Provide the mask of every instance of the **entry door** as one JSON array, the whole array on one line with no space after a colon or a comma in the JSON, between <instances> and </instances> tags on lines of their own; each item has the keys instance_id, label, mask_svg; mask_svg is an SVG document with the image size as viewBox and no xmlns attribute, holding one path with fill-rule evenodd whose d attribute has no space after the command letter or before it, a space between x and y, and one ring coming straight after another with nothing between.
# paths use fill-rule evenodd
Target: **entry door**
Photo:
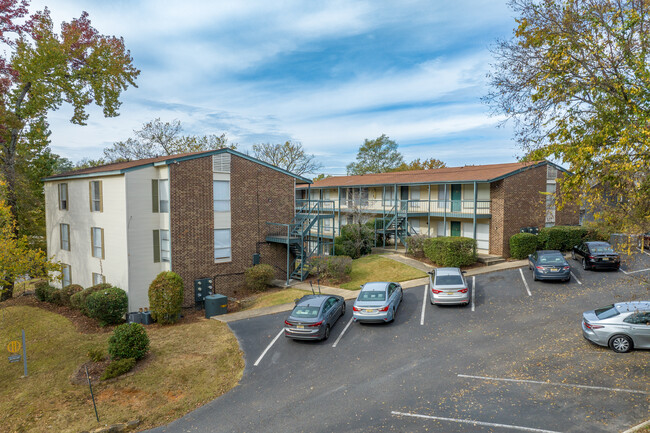
<instances>
[{"instance_id":1,"label":"entry door","mask_svg":"<svg viewBox=\"0 0 650 433\"><path fill-rule=\"evenodd\" d=\"M401 186L400 193L401 204L400 209L402 210L406 210L409 196L408 186Z\"/></svg>"},{"instance_id":2,"label":"entry door","mask_svg":"<svg viewBox=\"0 0 650 433\"><path fill-rule=\"evenodd\" d=\"M462 186L458 184L452 184L451 187L451 199L452 203L451 210L453 212L460 212L461 210L461 202Z\"/></svg>"},{"instance_id":3,"label":"entry door","mask_svg":"<svg viewBox=\"0 0 650 433\"><path fill-rule=\"evenodd\" d=\"M450 222L451 228L451 236L454 237L459 237L461 234L461 222L459 221L452 221Z\"/></svg>"}]
</instances>

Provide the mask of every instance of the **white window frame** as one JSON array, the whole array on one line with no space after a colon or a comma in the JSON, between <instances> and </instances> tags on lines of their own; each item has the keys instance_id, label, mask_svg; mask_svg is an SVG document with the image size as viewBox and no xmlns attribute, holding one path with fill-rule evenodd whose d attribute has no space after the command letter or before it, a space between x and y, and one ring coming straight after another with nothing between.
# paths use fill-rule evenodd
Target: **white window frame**
<instances>
[{"instance_id":1,"label":"white window frame","mask_svg":"<svg viewBox=\"0 0 650 433\"><path fill-rule=\"evenodd\" d=\"M162 228L159 232L160 238L160 258L161 262L171 262L171 245L170 230L162 230Z\"/></svg>"},{"instance_id":2,"label":"white window frame","mask_svg":"<svg viewBox=\"0 0 650 433\"><path fill-rule=\"evenodd\" d=\"M231 208L230 203L230 181L222 180L213 180L213 208L214 212L230 212ZM216 186L224 186L224 183L227 187L227 197L218 193L225 193L225 190L221 190Z\"/></svg>"},{"instance_id":3,"label":"white window frame","mask_svg":"<svg viewBox=\"0 0 650 433\"><path fill-rule=\"evenodd\" d=\"M91 212L103 212L102 195L103 195L102 188L102 181L90 181L90 204Z\"/></svg>"},{"instance_id":4,"label":"white window frame","mask_svg":"<svg viewBox=\"0 0 650 433\"><path fill-rule=\"evenodd\" d=\"M232 260L232 247L231 228L225 229L214 229L214 258L215 262L226 262ZM223 235L227 233L227 242L225 242L225 237L223 238L224 242L220 242L221 240L218 235L218 233Z\"/></svg>"},{"instance_id":5,"label":"white window frame","mask_svg":"<svg viewBox=\"0 0 650 433\"><path fill-rule=\"evenodd\" d=\"M62 287L66 287L72 284L71 281L71 266L67 264L62 264L61 271L61 277Z\"/></svg>"},{"instance_id":6,"label":"white window frame","mask_svg":"<svg viewBox=\"0 0 650 433\"><path fill-rule=\"evenodd\" d=\"M61 250L71 251L70 244L70 228L69 224L64 223L60 223L60 246Z\"/></svg>"},{"instance_id":7,"label":"white window frame","mask_svg":"<svg viewBox=\"0 0 650 433\"><path fill-rule=\"evenodd\" d=\"M68 204L69 206L68 199L68 184L66 183L61 183L59 184L58 185L58 189L59 209L62 210L68 210Z\"/></svg>"},{"instance_id":8,"label":"white window frame","mask_svg":"<svg viewBox=\"0 0 650 433\"><path fill-rule=\"evenodd\" d=\"M97 273L92 272L92 279L93 285L97 285L99 284L106 283L106 278L104 275Z\"/></svg>"},{"instance_id":9,"label":"white window frame","mask_svg":"<svg viewBox=\"0 0 650 433\"><path fill-rule=\"evenodd\" d=\"M105 255L105 249L103 232L103 228L95 227L91 227L91 249L92 257L104 259ZM97 254L99 248L99 256Z\"/></svg>"}]
</instances>

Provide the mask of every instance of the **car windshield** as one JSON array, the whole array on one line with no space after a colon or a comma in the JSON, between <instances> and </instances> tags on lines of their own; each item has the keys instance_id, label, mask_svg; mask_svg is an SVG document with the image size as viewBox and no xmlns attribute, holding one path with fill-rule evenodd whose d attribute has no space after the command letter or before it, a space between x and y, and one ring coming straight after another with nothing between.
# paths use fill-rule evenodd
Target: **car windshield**
<instances>
[{"instance_id":1,"label":"car windshield","mask_svg":"<svg viewBox=\"0 0 650 433\"><path fill-rule=\"evenodd\" d=\"M592 248L591 248L593 253L614 253L614 251L612 247L608 245L599 245L597 246L592 246Z\"/></svg>"},{"instance_id":2,"label":"car windshield","mask_svg":"<svg viewBox=\"0 0 650 433\"><path fill-rule=\"evenodd\" d=\"M320 308L312 306L296 306L291 314L293 317L302 318L317 318L318 314Z\"/></svg>"},{"instance_id":3,"label":"car windshield","mask_svg":"<svg viewBox=\"0 0 650 433\"><path fill-rule=\"evenodd\" d=\"M597 317L601 320L602 320L616 316L620 314L613 304L608 306L604 307L594 310Z\"/></svg>"},{"instance_id":4,"label":"car windshield","mask_svg":"<svg viewBox=\"0 0 650 433\"><path fill-rule=\"evenodd\" d=\"M386 295L385 291L362 291L359 295L358 300L363 301L385 301L386 297Z\"/></svg>"},{"instance_id":5,"label":"car windshield","mask_svg":"<svg viewBox=\"0 0 650 433\"><path fill-rule=\"evenodd\" d=\"M539 258L539 263L542 264L561 264L564 262L564 258L562 255L558 254L552 254L548 255L540 255Z\"/></svg>"},{"instance_id":6,"label":"car windshield","mask_svg":"<svg viewBox=\"0 0 650 433\"><path fill-rule=\"evenodd\" d=\"M456 285L462 285L463 283L462 279L460 275L439 275L437 276L436 277L435 283L437 286Z\"/></svg>"}]
</instances>

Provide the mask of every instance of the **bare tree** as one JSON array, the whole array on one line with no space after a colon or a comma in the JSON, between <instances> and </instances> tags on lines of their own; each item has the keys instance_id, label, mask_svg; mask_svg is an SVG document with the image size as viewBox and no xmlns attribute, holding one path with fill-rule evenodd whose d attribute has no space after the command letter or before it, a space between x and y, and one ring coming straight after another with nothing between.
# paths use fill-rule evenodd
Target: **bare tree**
<instances>
[{"instance_id":1,"label":"bare tree","mask_svg":"<svg viewBox=\"0 0 650 433\"><path fill-rule=\"evenodd\" d=\"M314 173L322 168L322 164L316 160L316 157L305 153L301 143L296 142L287 141L283 144L262 143L253 145L253 149L254 157L295 174L300 175L307 173Z\"/></svg>"}]
</instances>

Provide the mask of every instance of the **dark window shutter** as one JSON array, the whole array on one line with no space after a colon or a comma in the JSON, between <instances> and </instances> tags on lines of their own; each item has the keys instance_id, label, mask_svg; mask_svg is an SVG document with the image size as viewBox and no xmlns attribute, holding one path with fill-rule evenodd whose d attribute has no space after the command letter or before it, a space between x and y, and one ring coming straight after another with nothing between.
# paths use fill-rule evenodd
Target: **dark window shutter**
<instances>
[{"instance_id":1,"label":"dark window shutter","mask_svg":"<svg viewBox=\"0 0 650 433\"><path fill-rule=\"evenodd\" d=\"M159 196L158 187L158 180L154 179L152 181L152 212L154 213L158 213L159 211L159 203L158 194Z\"/></svg>"},{"instance_id":2,"label":"dark window shutter","mask_svg":"<svg viewBox=\"0 0 650 433\"><path fill-rule=\"evenodd\" d=\"M154 263L159 263L160 261L160 237L159 230L153 230L153 249Z\"/></svg>"}]
</instances>

